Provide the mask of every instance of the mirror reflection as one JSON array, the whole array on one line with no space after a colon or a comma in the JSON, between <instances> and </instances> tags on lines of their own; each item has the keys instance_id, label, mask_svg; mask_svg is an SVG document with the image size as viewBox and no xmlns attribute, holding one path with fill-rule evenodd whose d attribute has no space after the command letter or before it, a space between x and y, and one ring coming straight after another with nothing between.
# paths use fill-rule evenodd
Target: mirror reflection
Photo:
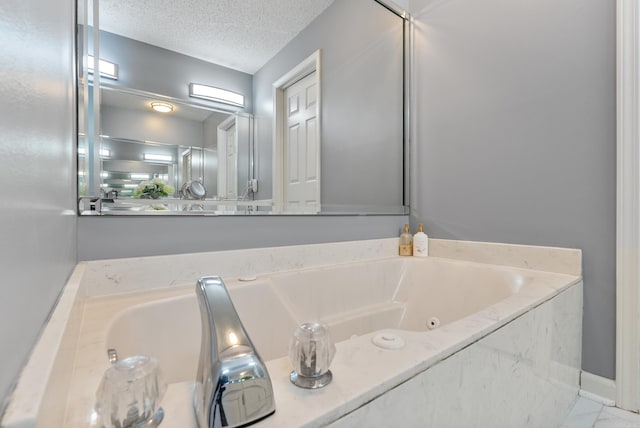
<instances>
[{"instance_id":1,"label":"mirror reflection","mask_svg":"<svg viewBox=\"0 0 640 428\"><path fill-rule=\"evenodd\" d=\"M256 42L241 24L226 28L213 18L209 23L196 19L171 1L151 14L136 1L101 0L97 17L87 13L79 22L89 22L80 26L78 188L81 214L405 214L407 189L404 165L409 163L405 140L405 18L374 0L315 1L306 15L269 6L269 15L274 22L264 28L254 28ZM267 47L269 30L277 33L278 20L286 18L286 12L305 16L294 23L300 26ZM161 35L145 33L146 24L158 33L157 21L165 16L181 16L169 44ZM214 32L224 39L224 30L245 41L229 54L229 40L198 43L200 36ZM268 55L256 63L256 53L242 58L243 44L255 48L263 45L261 55ZM261 23L259 9L235 18ZM99 73L86 67L94 56L100 58ZM200 14L215 13L217 1L206 2L215 12L200 11ZM180 32L180 24L191 30Z\"/></svg>"}]
</instances>

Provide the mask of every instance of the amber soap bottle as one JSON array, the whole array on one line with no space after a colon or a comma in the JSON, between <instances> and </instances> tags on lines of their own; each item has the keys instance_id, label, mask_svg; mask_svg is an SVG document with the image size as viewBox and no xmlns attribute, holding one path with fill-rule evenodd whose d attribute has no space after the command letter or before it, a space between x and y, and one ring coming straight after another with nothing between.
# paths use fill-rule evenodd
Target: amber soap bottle
<instances>
[{"instance_id":1,"label":"amber soap bottle","mask_svg":"<svg viewBox=\"0 0 640 428\"><path fill-rule=\"evenodd\" d=\"M399 239L399 256L413 256L413 238L409 231L409 225L405 223L404 229Z\"/></svg>"}]
</instances>

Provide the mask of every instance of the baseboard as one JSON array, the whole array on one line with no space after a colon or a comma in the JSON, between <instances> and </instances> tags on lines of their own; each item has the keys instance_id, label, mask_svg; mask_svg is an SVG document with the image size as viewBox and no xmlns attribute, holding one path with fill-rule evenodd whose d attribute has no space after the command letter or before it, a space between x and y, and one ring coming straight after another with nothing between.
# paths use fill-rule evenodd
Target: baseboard
<instances>
[{"instance_id":1,"label":"baseboard","mask_svg":"<svg viewBox=\"0 0 640 428\"><path fill-rule=\"evenodd\" d=\"M580 382L581 386L580 395L584 397L601 403L607 406L615 406L616 394L616 384L614 380L602 377L582 370Z\"/></svg>"}]
</instances>

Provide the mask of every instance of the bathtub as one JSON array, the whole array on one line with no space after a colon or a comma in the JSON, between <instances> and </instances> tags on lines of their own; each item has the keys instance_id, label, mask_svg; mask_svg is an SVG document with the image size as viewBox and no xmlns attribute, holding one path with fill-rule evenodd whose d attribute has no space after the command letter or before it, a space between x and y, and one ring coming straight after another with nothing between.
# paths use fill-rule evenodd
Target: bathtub
<instances>
[{"instance_id":1,"label":"bathtub","mask_svg":"<svg viewBox=\"0 0 640 428\"><path fill-rule=\"evenodd\" d=\"M514 269L497 269L491 266L438 259L426 260L394 258L321 269L309 269L265 276L249 282L226 278L225 283L243 324L263 360L270 361L287 356L289 340L296 327L303 322L316 321L327 324L334 342L342 342L377 331L395 329L416 332L428 332L436 326L442 327L476 313L492 314L496 304L510 297L529 295L538 282L551 281L553 277L542 273L536 275ZM199 309L193 284L181 294L158 298L128 308L116 314L107 326L104 350L114 348L121 357L132 355L152 355L160 360L168 383L195 380L200 348L201 332Z\"/></svg>"},{"instance_id":2,"label":"bathtub","mask_svg":"<svg viewBox=\"0 0 640 428\"><path fill-rule=\"evenodd\" d=\"M578 394L581 357L582 286L579 251L570 254L546 248L541 259L530 257L516 264L506 259L523 250L517 246L475 248L475 244L438 251L438 241L432 240L432 253L448 257L409 258L374 254L365 260L303 268L278 269L249 277L240 270L225 275L226 256L200 265L198 272L190 266L181 273L160 271L144 287L130 286L147 260L128 261L121 273L100 274L121 292L80 296L74 342L66 347L74 361L65 378L65 393L40 406L45 409L62 405L64 411L23 426L64 426L69 428L95 426L92 413L96 389L108 365L107 349L116 348L119 358L143 353L157 358L169 387L162 403L166 415L162 427L196 428L191 402L200 348L200 316L195 294L197 276L221 274L248 334L266 364L272 380L276 405L275 414L257 423L255 427L385 427L397 425L411 427L560 427ZM303 390L290 383L291 365L286 357L290 337L297 326L306 320L327 323L338 350L332 364L333 382L321 390ZM287 250L266 251L265 256L296 264ZM487 249L500 252L504 265L486 262ZM91 290L97 277L84 273L84 289ZM568 270L555 265L568 254L573 264ZM159 270L167 258L153 261ZM177 281L196 273L191 282ZM103 263L113 270L114 261Z\"/></svg>"},{"instance_id":3,"label":"bathtub","mask_svg":"<svg viewBox=\"0 0 640 428\"><path fill-rule=\"evenodd\" d=\"M559 274L434 258L394 258L330 267L298 270L261 276L249 282L228 277L225 281L235 306L256 348L266 362L274 382L277 413L256 426L320 426L332 423L345 424L349 419L340 420L380 394L380 385L387 392L472 343L506 325L526 311L554 297L564 289L579 282L579 278ZM193 285L146 297L144 303L137 303L138 296L130 296L130 302L123 301L106 323L99 348L106 368L106 349L115 348L120 357L143 354L155 356L160 362L169 390L164 408L167 415L166 425L179 427L196 426L191 415L191 390L196 373L200 347L200 317ZM290 337L297 326L304 321L319 321L327 324L338 349L333 369L335 382L322 391L298 390L286 380L291 367L286 357ZM382 332L393 343L404 342L403 349L388 349L375 345L372 339ZM285 410L292 401L298 401L300 408L290 416ZM353 390L348 399L342 394L330 397L336 391L344 392L345 387ZM356 426L362 426L363 419L349 415L357 420ZM384 405L386 415L393 406L388 403ZM320 398L332 404L318 406ZM360 370L362 379L351 379Z\"/></svg>"}]
</instances>

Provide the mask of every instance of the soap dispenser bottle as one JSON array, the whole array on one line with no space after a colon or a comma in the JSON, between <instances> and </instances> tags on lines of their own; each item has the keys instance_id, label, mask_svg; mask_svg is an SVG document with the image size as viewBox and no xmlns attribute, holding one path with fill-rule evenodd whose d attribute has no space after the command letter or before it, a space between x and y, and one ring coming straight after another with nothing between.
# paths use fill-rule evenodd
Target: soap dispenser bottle
<instances>
[{"instance_id":1,"label":"soap dispenser bottle","mask_svg":"<svg viewBox=\"0 0 640 428\"><path fill-rule=\"evenodd\" d=\"M413 236L413 255L419 257L428 257L428 236L424 233L422 224L419 224L417 233Z\"/></svg>"},{"instance_id":2,"label":"soap dispenser bottle","mask_svg":"<svg viewBox=\"0 0 640 428\"><path fill-rule=\"evenodd\" d=\"M405 223L404 229L399 239L399 256L413 256L413 238L409 231L409 225Z\"/></svg>"}]
</instances>

